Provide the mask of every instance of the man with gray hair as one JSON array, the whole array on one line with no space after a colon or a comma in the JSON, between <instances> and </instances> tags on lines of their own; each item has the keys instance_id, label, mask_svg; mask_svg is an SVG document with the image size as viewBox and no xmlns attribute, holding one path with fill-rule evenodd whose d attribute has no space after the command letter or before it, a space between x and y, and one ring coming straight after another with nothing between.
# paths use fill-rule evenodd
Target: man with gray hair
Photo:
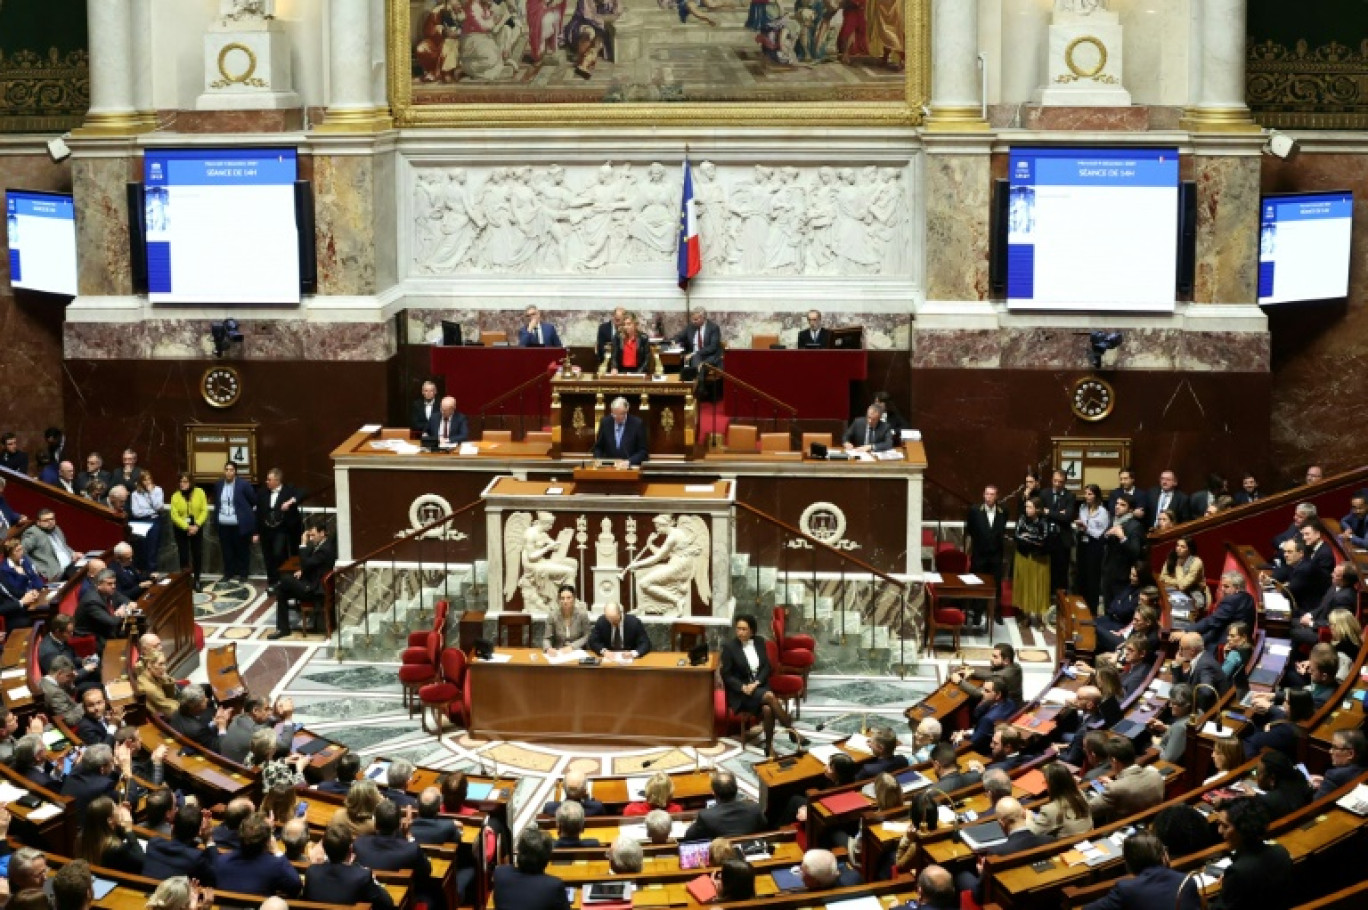
<instances>
[{"instance_id":1,"label":"man with gray hair","mask_svg":"<svg viewBox=\"0 0 1368 910\"><path fill-rule=\"evenodd\" d=\"M40 679L40 687L48 715L54 718L60 717L64 722L73 727L79 723L84 713L84 709L76 697L75 682L76 674L74 664L67 656L58 656L51 661L48 672Z\"/></svg>"},{"instance_id":2,"label":"man with gray hair","mask_svg":"<svg viewBox=\"0 0 1368 910\"><path fill-rule=\"evenodd\" d=\"M94 577L94 587L81 595L74 615L76 636L93 635L96 639L96 653L103 653L106 640L126 637L125 620L130 611L130 600L118 591L117 574L112 570L105 568Z\"/></svg>"},{"instance_id":3,"label":"man with gray hair","mask_svg":"<svg viewBox=\"0 0 1368 910\"><path fill-rule=\"evenodd\" d=\"M1294 515L1292 523L1285 531L1273 538L1273 550L1277 553L1284 541L1300 538L1302 528L1310 524L1314 525L1319 524L1318 508L1315 504L1308 502L1300 502L1294 508Z\"/></svg>"},{"instance_id":4,"label":"man with gray hair","mask_svg":"<svg viewBox=\"0 0 1368 910\"><path fill-rule=\"evenodd\" d=\"M642 873L644 865L644 856L642 848L637 838L622 835L615 839L608 852L608 859L611 873L617 875Z\"/></svg>"},{"instance_id":5,"label":"man with gray hair","mask_svg":"<svg viewBox=\"0 0 1368 910\"><path fill-rule=\"evenodd\" d=\"M135 600L151 586L153 582L150 575L138 569L135 563L134 549L128 542L121 542L112 549L112 557L109 567L116 575L118 592L130 600Z\"/></svg>"},{"instance_id":6,"label":"man with gray hair","mask_svg":"<svg viewBox=\"0 0 1368 910\"><path fill-rule=\"evenodd\" d=\"M573 848L599 846L600 842L596 839L582 837L585 821L584 809L578 802L568 799L560 803L555 813L557 832L557 838L553 844L553 848Z\"/></svg>"},{"instance_id":7,"label":"man with gray hair","mask_svg":"<svg viewBox=\"0 0 1368 910\"><path fill-rule=\"evenodd\" d=\"M392 760L386 772L387 788L382 789L382 795L390 800L401 809L417 806L417 798L407 792L407 788L412 779L416 769L413 763L405 759L399 758Z\"/></svg>"},{"instance_id":8,"label":"man with gray hair","mask_svg":"<svg viewBox=\"0 0 1368 910\"><path fill-rule=\"evenodd\" d=\"M824 890L837 887L846 887L861 884L863 880L856 870L848 866L842 871L834 854L827 849L810 849L805 853L801 862L800 873L805 888L809 891Z\"/></svg>"},{"instance_id":9,"label":"man with gray hair","mask_svg":"<svg viewBox=\"0 0 1368 910\"><path fill-rule=\"evenodd\" d=\"M1253 597L1248 593L1245 576L1236 570L1221 574L1220 599L1215 608L1192 627L1192 631L1202 636L1206 650L1213 650L1225 641L1229 625L1236 621L1244 622L1250 628L1254 628L1256 623L1256 610Z\"/></svg>"},{"instance_id":10,"label":"man with gray hair","mask_svg":"<svg viewBox=\"0 0 1368 910\"><path fill-rule=\"evenodd\" d=\"M629 413L629 404L625 398L619 396L610 403L610 413L602 419L593 448L593 454L596 459L613 461L618 468L639 466L649 458L645 426L641 419Z\"/></svg>"},{"instance_id":11,"label":"man with gray hair","mask_svg":"<svg viewBox=\"0 0 1368 910\"><path fill-rule=\"evenodd\" d=\"M43 889L49 877L49 870L44 853L32 847L20 847L10 858L7 875L10 895L17 895L22 891L32 889Z\"/></svg>"},{"instance_id":12,"label":"man with gray hair","mask_svg":"<svg viewBox=\"0 0 1368 910\"><path fill-rule=\"evenodd\" d=\"M684 357L680 377L686 381L702 374L704 364L721 369L723 360L723 351L720 328L716 323L708 319L706 311L700 307L695 307L690 314L690 324L673 340L683 349ZM700 401L710 401L717 386L715 381L702 381L698 386L696 396Z\"/></svg>"},{"instance_id":13,"label":"man with gray hair","mask_svg":"<svg viewBox=\"0 0 1368 910\"><path fill-rule=\"evenodd\" d=\"M657 845L668 843L671 839L673 820L668 813L660 809L653 809L645 815L644 823L649 843Z\"/></svg>"},{"instance_id":14,"label":"man with gray hair","mask_svg":"<svg viewBox=\"0 0 1368 910\"><path fill-rule=\"evenodd\" d=\"M957 886L960 891L972 891L976 903L981 907L984 902L981 880L984 864L984 857L988 855L1003 856L1014 854L1052 842L1053 838L1035 833L1028 824L1028 815L1018 800L1009 796L998 800L994 803L996 819L1007 837L1006 841L987 848L979 854L977 862L977 874L965 871L960 873L957 880Z\"/></svg>"},{"instance_id":15,"label":"man with gray hair","mask_svg":"<svg viewBox=\"0 0 1368 910\"><path fill-rule=\"evenodd\" d=\"M1013 788L1011 779L1007 772L1000 768L989 768L983 775L982 782L986 793L989 797L990 803L996 806L1000 800L1011 796Z\"/></svg>"},{"instance_id":16,"label":"man with gray hair","mask_svg":"<svg viewBox=\"0 0 1368 910\"><path fill-rule=\"evenodd\" d=\"M209 713L207 696L201 686L192 684L185 687L180 694L178 711L168 718L168 725L191 741L212 752L219 753L221 737L226 734L232 715L232 708L220 707L213 715Z\"/></svg>"},{"instance_id":17,"label":"man with gray hair","mask_svg":"<svg viewBox=\"0 0 1368 910\"><path fill-rule=\"evenodd\" d=\"M125 746L119 746L117 752L108 745L98 744L87 747L72 773L67 776L63 782L61 794L72 798L71 810L76 818L82 817L91 802L102 796L112 795L117 787L121 778L132 777L131 754Z\"/></svg>"}]
</instances>

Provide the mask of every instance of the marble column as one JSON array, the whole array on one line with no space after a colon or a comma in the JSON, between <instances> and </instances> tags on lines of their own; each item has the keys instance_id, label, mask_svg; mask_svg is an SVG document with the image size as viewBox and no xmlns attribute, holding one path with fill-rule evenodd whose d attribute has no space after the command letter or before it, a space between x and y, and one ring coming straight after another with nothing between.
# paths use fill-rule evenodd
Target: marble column
<instances>
[{"instance_id":1,"label":"marble column","mask_svg":"<svg viewBox=\"0 0 1368 910\"><path fill-rule=\"evenodd\" d=\"M1197 184L1198 204L1196 267L1193 299L1196 304L1236 304L1252 306L1257 300L1258 260L1258 239L1260 224L1260 182L1263 136L1258 132L1239 135L1193 136L1193 178Z\"/></svg>"},{"instance_id":2,"label":"marble column","mask_svg":"<svg viewBox=\"0 0 1368 910\"><path fill-rule=\"evenodd\" d=\"M133 0L102 0L86 4L89 35L99 38L90 42L89 55L90 91L91 103L81 132L87 135L127 135L145 130L136 110L134 69Z\"/></svg>"},{"instance_id":3,"label":"marble column","mask_svg":"<svg viewBox=\"0 0 1368 910\"><path fill-rule=\"evenodd\" d=\"M978 0L932 0L932 67L930 113L925 124L928 130L985 130L989 127L981 114L981 79L978 64Z\"/></svg>"},{"instance_id":4,"label":"marble column","mask_svg":"<svg viewBox=\"0 0 1368 910\"><path fill-rule=\"evenodd\" d=\"M951 304L960 315L966 307L977 312L988 305L989 220L992 182L991 163L992 136L986 135L929 135L925 137L926 273L926 317L941 309L936 303Z\"/></svg>"},{"instance_id":5,"label":"marble column","mask_svg":"<svg viewBox=\"0 0 1368 910\"><path fill-rule=\"evenodd\" d=\"M152 0L132 0L131 18L132 24L132 54L130 60L133 104L141 129L149 131L155 130L157 126L156 111L153 95L152 64L154 57L152 34Z\"/></svg>"},{"instance_id":6,"label":"marble column","mask_svg":"<svg viewBox=\"0 0 1368 910\"><path fill-rule=\"evenodd\" d=\"M1195 106L1188 110L1182 124L1185 129L1206 132L1251 132L1259 130L1247 106L1245 77L1247 25L1246 21L1248 0L1204 0L1201 18L1201 82Z\"/></svg>"},{"instance_id":7,"label":"marble column","mask_svg":"<svg viewBox=\"0 0 1368 910\"><path fill-rule=\"evenodd\" d=\"M373 95L373 42L383 42L383 34L373 35L371 0L331 0L328 13L329 35L328 101L325 120L317 129L327 132L373 132L387 128L392 124L384 110L377 107Z\"/></svg>"}]
</instances>

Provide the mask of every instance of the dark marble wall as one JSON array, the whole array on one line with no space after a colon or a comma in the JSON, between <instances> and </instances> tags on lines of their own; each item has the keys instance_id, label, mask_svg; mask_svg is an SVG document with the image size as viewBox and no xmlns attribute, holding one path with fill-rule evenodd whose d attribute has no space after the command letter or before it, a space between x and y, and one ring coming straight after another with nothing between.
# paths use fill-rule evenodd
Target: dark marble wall
<instances>
[{"instance_id":1,"label":"dark marble wall","mask_svg":"<svg viewBox=\"0 0 1368 910\"><path fill-rule=\"evenodd\" d=\"M381 362L235 361L243 382L243 395L233 407L220 410L205 405L198 389L204 371L219 361L183 360L69 360L60 383L67 417L66 428L72 452L101 451L108 463L116 452L132 446L165 490L174 487L174 475L186 465L185 426L197 423L258 423L258 460L260 473L275 465L284 471L288 482L319 495L317 505L333 504L331 450L365 423L384 422L388 364Z\"/></svg>"},{"instance_id":2,"label":"dark marble wall","mask_svg":"<svg viewBox=\"0 0 1368 910\"><path fill-rule=\"evenodd\" d=\"M1262 476L1268 473L1269 404L1272 382L1267 373L1174 372L1139 370L1108 371L1103 375L1116 391L1117 405L1112 415L1097 423L1082 422L1071 415L1070 386L1083 372L1058 370L915 368L912 379L916 403L910 421L922 431L928 458L926 497L928 515L959 520L967 501L979 501L983 485L995 482L1005 492L1021 484L1027 465L1048 467L1053 437L1130 438L1133 464L1145 487L1156 485L1159 472L1173 468L1183 489L1199 489L1211 470L1237 479L1246 469Z\"/></svg>"},{"instance_id":3,"label":"dark marble wall","mask_svg":"<svg viewBox=\"0 0 1368 910\"><path fill-rule=\"evenodd\" d=\"M62 328L66 298L10 288L8 255L0 255L0 337L4 340L0 362L0 432L12 430L20 434L22 448L31 453L41 447L44 428L62 423L61 371L62 367ZM54 164L45 153L30 155L0 156L0 187L65 192L71 189L70 169L64 164ZM0 222L0 251L9 248L4 225Z\"/></svg>"},{"instance_id":4,"label":"dark marble wall","mask_svg":"<svg viewBox=\"0 0 1368 910\"><path fill-rule=\"evenodd\" d=\"M1345 302L1308 305L1281 305L1268 308L1272 340L1272 449L1274 460L1288 481L1299 476L1308 462L1321 462L1330 474L1366 463L1361 429L1368 420L1368 404L1361 394L1368 363L1368 155L1348 154L1303 154L1289 163L1266 157L1262 175L1262 191L1279 192L1350 189L1356 194L1349 296Z\"/></svg>"}]
</instances>

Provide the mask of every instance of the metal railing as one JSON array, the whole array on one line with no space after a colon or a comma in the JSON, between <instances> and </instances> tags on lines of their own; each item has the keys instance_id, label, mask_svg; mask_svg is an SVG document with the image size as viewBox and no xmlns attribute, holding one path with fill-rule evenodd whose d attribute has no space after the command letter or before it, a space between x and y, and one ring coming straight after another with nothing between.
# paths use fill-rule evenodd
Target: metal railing
<instances>
[{"instance_id":1,"label":"metal railing","mask_svg":"<svg viewBox=\"0 0 1368 910\"><path fill-rule=\"evenodd\" d=\"M530 424L531 429L540 430L549 423L551 408L550 372L544 372L532 377L487 403L475 417L481 435L497 419L497 429L509 429L509 422L515 419L519 439L524 438Z\"/></svg>"},{"instance_id":2,"label":"metal railing","mask_svg":"<svg viewBox=\"0 0 1368 910\"><path fill-rule=\"evenodd\" d=\"M727 383L734 392L728 403L728 418L733 423L754 423L759 429L763 421L769 421L771 432L788 432L792 435L798 412L797 408L711 364L705 363L700 366L699 383L721 381ZM709 403L715 412L719 403L712 402L699 405L700 409Z\"/></svg>"}]
</instances>

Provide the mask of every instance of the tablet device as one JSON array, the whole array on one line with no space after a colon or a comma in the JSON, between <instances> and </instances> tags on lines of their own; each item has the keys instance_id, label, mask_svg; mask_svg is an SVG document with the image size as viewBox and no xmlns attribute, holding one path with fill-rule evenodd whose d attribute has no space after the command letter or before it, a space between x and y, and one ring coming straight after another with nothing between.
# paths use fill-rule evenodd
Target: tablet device
<instances>
[{"instance_id":1,"label":"tablet device","mask_svg":"<svg viewBox=\"0 0 1368 910\"><path fill-rule=\"evenodd\" d=\"M681 870L689 870L706 867L708 863L710 842L706 840L699 840L695 841L684 841L679 844L679 864Z\"/></svg>"},{"instance_id":2,"label":"tablet device","mask_svg":"<svg viewBox=\"0 0 1368 910\"><path fill-rule=\"evenodd\" d=\"M584 886L583 903L599 903L620 902L628 900L628 884L620 882L612 883L592 883Z\"/></svg>"}]
</instances>

